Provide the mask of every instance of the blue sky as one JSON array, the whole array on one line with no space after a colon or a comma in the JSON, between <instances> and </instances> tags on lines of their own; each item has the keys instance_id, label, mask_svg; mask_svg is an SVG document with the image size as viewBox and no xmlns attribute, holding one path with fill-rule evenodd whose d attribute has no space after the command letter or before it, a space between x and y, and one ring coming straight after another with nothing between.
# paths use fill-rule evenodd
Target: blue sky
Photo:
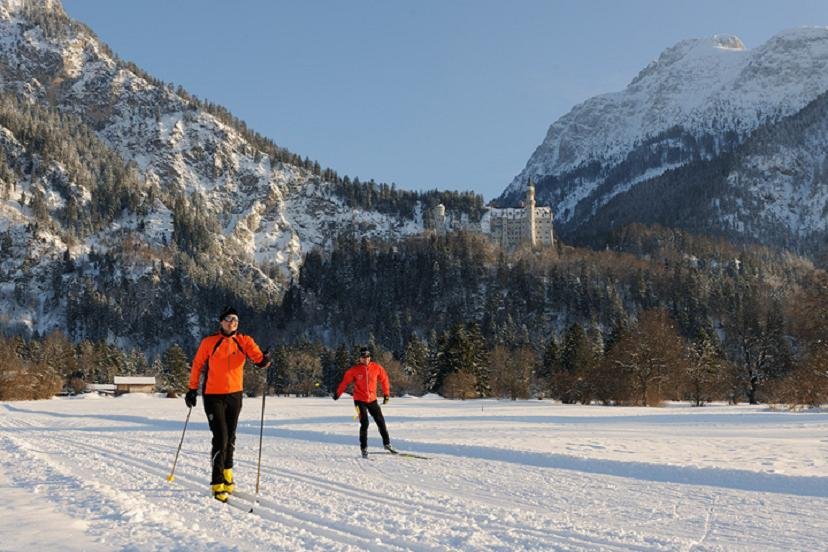
<instances>
[{"instance_id":1,"label":"blue sky","mask_svg":"<svg viewBox=\"0 0 828 552\"><path fill-rule=\"evenodd\" d=\"M828 25L828 3L821 0L752 1L550 0L546 1L420 0L414 2L309 0L293 1L142 0L136 3L107 0L62 0L68 15L85 23L122 58L134 62L159 79L181 85L196 96L223 105L257 131L294 152L313 159L343 175L397 184L399 188L473 190L492 200L519 173L553 121L590 96L623 89L636 74L666 48L683 39L728 33L738 36L752 49L783 29L808 25Z\"/></svg>"}]
</instances>

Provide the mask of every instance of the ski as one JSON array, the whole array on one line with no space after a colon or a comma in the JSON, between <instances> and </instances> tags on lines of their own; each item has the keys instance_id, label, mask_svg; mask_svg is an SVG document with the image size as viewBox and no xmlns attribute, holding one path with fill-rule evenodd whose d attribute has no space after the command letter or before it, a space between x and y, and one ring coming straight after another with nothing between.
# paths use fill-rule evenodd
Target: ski
<instances>
[{"instance_id":1,"label":"ski","mask_svg":"<svg viewBox=\"0 0 828 552\"><path fill-rule=\"evenodd\" d=\"M413 458L426 460L430 460L432 458L412 453L406 452L402 452L398 451L393 453L386 451L379 451L377 452L369 452L369 454L378 454L396 456L404 457L409 458Z\"/></svg>"},{"instance_id":2,"label":"ski","mask_svg":"<svg viewBox=\"0 0 828 552\"><path fill-rule=\"evenodd\" d=\"M256 496L237 490L231 493L226 501L218 501L229 506L249 513L253 513L255 507L259 506L258 498Z\"/></svg>"},{"instance_id":3,"label":"ski","mask_svg":"<svg viewBox=\"0 0 828 552\"><path fill-rule=\"evenodd\" d=\"M257 495L253 495L242 491L233 490L235 491L231 495L231 499L237 499L242 500L250 504L249 506L243 506L250 513L254 512L254 508L259 507L259 500Z\"/></svg>"},{"instance_id":4,"label":"ski","mask_svg":"<svg viewBox=\"0 0 828 552\"><path fill-rule=\"evenodd\" d=\"M231 495L225 503L229 506L243 511L249 513L253 513L255 507L246 501L241 500L237 497Z\"/></svg>"},{"instance_id":5,"label":"ski","mask_svg":"<svg viewBox=\"0 0 828 552\"><path fill-rule=\"evenodd\" d=\"M397 452L396 455L399 456L410 458L414 458L418 459L429 460L432 458L412 453L404 452Z\"/></svg>"}]
</instances>

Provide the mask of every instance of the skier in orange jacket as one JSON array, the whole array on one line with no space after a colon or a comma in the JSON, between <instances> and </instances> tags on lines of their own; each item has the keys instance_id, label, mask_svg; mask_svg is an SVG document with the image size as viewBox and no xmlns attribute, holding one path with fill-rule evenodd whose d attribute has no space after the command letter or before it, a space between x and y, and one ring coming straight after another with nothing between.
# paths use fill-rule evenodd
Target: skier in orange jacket
<instances>
[{"instance_id":1,"label":"skier in orange jacket","mask_svg":"<svg viewBox=\"0 0 828 552\"><path fill-rule=\"evenodd\" d=\"M226 502L234 487L232 471L237 422L242 405L243 389L243 368L247 357L259 368L266 368L271 364L268 355L262 352L251 336L238 333L239 313L231 307L225 307L220 316L220 331L205 337L201 342L192 364L189 389L184 399L188 407L196 406L198 390L202 381L204 407L212 434L212 467L211 488L216 499Z\"/></svg>"},{"instance_id":2,"label":"skier in orange jacket","mask_svg":"<svg viewBox=\"0 0 828 552\"><path fill-rule=\"evenodd\" d=\"M387 404L390 397L390 387L388 375L381 365L372 361L370 349L363 347L360 351L360 361L346 371L333 397L336 401L353 381L353 400L359 414L360 426L359 436L361 452L363 459L368 457L367 443L368 413L370 413L375 422L382 437L384 448L392 454L398 453L391 445L389 436L381 409L377 401L377 380L379 379L383 394L383 404Z\"/></svg>"}]
</instances>

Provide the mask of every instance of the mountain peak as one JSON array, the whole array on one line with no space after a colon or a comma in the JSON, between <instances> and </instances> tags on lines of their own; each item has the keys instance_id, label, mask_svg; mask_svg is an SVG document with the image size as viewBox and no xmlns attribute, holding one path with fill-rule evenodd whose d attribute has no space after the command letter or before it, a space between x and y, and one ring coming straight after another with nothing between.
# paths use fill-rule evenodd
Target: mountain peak
<instances>
[{"instance_id":1,"label":"mountain peak","mask_svg":"<svg viewBox=\"0 0 828 552\"><path fill-rule=\"evenodd\" d=\"M66 15L60 0L0 0L0 10L13 14L20 13L25 14L34 12L55 14L62 15Z\"/></svg>"},{"instance_id":2,"label":"mountain peak","mask_svg":"<svg viewBox=\"0 0 828 552\"><path fill-rule=\"evenodd\" d=\"M669 58L676 57L682 57L691 53L708 53L715 50L740 51L748 50L740 38L734 35L728 34L717 34L710 37L686 39L679 42L673 46L665 49L661 56Z\"/></svg>"},{"instance_id":3,"label":"mountain peak","mask_svg":"<svg viewBox=\"0 0 828 552\"><path fill-rule=\"evenodd\" d=\"M729 58L732 54L746 52L747 49L742 41L736 35L718 34L711 37L687 39L681 41L663 51L656 60L652 62L640 72L631 82L631 86L641 82L649 76L661 74L670 69L682 71L689 69L695 72L699 64L705 65L709 62L711 57L722 58Z\"/></svg>"},{"instance_id":4,"label":"mountain peak","mask_svg":"<svg viewBox=\"0 0 828 552\"><path fill-rule=\"evenodd\" d=\"M714 47L727 50L735 50L740 51L747 49L741 39L734 35L725 34L719 35L717 34L712 37L711 41Z\"/></svg>"}]
</instances>

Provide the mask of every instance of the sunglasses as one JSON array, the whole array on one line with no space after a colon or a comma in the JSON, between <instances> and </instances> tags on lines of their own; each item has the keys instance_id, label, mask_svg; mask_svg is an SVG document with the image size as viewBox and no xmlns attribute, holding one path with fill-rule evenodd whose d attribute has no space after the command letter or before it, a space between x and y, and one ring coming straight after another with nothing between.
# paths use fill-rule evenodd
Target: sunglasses
<instances>
[{"instance_id":1,"label":"sunglasses","mask_svg":"<svg viewBox=\"0 0 828 552\"><path fill-rule=\"evenodd\" d=\"M223 318L224 321L229 323L234 321L238 323L239 319L237 316L232 315L228 315Z\"/></svg>"}]
</instances>

